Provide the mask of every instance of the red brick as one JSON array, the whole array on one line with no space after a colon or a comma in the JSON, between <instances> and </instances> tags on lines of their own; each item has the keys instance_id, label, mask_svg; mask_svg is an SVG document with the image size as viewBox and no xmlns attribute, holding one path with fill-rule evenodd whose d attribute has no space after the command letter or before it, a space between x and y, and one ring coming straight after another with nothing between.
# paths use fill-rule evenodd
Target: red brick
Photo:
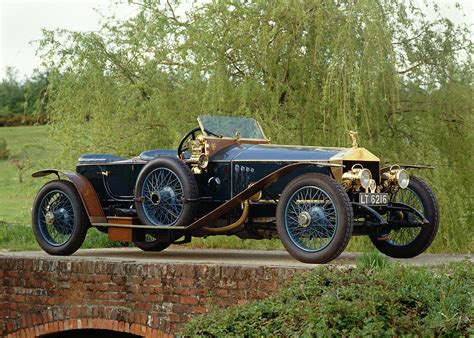
<instances>
[{"instance_id":1,"label":"red brick","mask_svg":"<svg viewBox=\"0 0 474 338\"><path fill-rule=\"evenodd\" d=\"M198 299L196 297L182 296L181 298L180 296L180 301L182 304L193 305L197 304L198 303Z\"/></svg>"}]
</instances>

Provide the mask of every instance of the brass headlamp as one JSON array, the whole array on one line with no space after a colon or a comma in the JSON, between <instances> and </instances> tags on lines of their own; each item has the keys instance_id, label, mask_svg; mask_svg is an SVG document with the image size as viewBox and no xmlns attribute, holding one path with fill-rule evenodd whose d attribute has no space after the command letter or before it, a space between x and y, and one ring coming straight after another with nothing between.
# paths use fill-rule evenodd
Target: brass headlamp
<instances>
[{"instance_id":1,"label":"brass headlamp","mask_svg":"<svg viewBox=\"0 0 474 338\"><path fill-rule=\"evenodd\" d=\"M356 164L348 171L342 174L342 183L346 190L351 189L351 188L357 191L361 188L368 189L371 183L372 177L370 170L363 168L361 164Z\"/></svg>"},{"instance_id":2,"label":"brass headlamp","mask_svg":"<svg viewBox=\"0 0 474 338\"><path fill-rule=\"evenodd\" d=\"M208 166L209 162L209 158L208 154L209 154L208 148L209 146L205 139L201 134L194 140L190 140L188 143L188 147L191 151L191 156L189 161L192 165L191 171L195 174L200 174L205 171Z\"/></svg>"},{"instance_id":3,"label":"brass headlamp","mask_svg":"<svg viewBox=\"0 0 474 338\"><path fill-rule=\"evenodd\" d=\"M409 183L409 176L408 172L404 169L397 165L392 165L389 170L382 173L381 177L383 186L388 189L393 191L399 188L404 189L408 187Z\"/></svg>"}]
</instances>

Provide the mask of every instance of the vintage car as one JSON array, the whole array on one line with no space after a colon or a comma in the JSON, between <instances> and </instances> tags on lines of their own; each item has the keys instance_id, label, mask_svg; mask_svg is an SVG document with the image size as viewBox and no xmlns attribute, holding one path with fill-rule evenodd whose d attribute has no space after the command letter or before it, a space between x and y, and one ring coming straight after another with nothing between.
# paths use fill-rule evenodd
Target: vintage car
<instances>
[{"instance_id":1,"label":"vintage car","mask_svg":"<svg viewBox=\"0 0 474 338\"><path fill-rule=\"evenodd\" d=\"M189 243L192 237L204 237L214 235L234 235L244 239L260 239L279 238L289 253L298 260L309 263L324 263L335 259L346 247L352 235L368 235L377 249L391 257L406 258L418 255L427 249L436 235L439 223L439 209L434 193L422 179L408 174L407 170L431 167L416 165L393 165L381 167L379 158L364 148L359 148L353 133L351 148L274 145L266 138L258 122L252 118L213 116L198 116L198 126L184 135L176 150L161 149L146 151L131 160L108 154L83 155L79 158L75 172L49 169L33 173L33 178L54 174L59 178L46 183L37 194L33 207L32 216L33 229L38 242L45 251L54 255L68 255L74 253L84 241L88 228L95 227L104 232L113 240L132 242L144 251L162 251L171 244Z\"/></svg>"}]
</instances>

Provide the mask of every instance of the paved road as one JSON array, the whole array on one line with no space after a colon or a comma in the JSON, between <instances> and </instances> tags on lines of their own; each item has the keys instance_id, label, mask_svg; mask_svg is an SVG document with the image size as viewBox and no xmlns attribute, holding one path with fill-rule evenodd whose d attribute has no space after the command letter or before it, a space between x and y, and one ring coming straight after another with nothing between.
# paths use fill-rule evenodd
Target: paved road
<instances>
[{"instance_id":1,"label":"paved road","mask_svg":"<svg viewBox=\"0 0 474 338\"><path fill-rule=\"evenodd\" d=\"M73 255L66 257L50 256L42 251L8 252L4 251L0 251L0 256L44 258L67 260L81 260L126 261L128 262L133 261L145 263L163 263L210 264L238 265L249 266L271 266L302 267L306 268L318 265L310 265L299 262L295 260L285 251L244 250L226 249L213 249L171 248L162 252L144 252L135 248L115 248L113 249L86 249L80 250ZM474 263L474 257L470 254L424 254L414 258L402 260L392 259L394 261L398 261L404 264L415 265L422 265L439 264L456 261L468 260ZM355 253L345 252L337 259L332 262L332 264L341 265L353 265L360 253Z\"/></svg>"}]
</instances>

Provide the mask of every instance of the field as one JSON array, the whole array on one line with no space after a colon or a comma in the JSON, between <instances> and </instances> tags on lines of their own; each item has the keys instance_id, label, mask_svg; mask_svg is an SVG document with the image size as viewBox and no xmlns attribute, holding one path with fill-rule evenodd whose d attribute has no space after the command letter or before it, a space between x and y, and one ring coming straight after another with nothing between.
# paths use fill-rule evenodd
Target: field
<instances>
[{"instance_id":1,"label":"field","mask_svg":"<svg viewBox=\"0 0 474 338\"><path fill-rule=\"evenodd\" d=\"M10 153L10 158L7 160L0 161L0 222L26 225L30 223L30 217L31 207L35 194L44 182L43 180L35 180L31 177L31 173L35 170L48 165L48 159L54 156L54 145L48 136L48 126L35 126L33 127L4 127L0 128L0 139L3 138L7 141L7 147Z\"/></svg>"}]
</instances>

